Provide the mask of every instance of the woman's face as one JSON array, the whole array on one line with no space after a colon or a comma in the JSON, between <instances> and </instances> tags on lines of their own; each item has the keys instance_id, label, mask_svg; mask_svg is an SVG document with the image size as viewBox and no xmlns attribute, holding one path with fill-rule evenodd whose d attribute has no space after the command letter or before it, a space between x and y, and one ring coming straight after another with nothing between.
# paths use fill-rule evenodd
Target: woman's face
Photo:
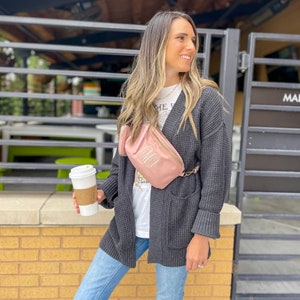
<instances>
[{"instance_id":1,"label":"woman's face","mask_svg":"<svg viewBox=\"0 0 300 300\"><path fill-rule=\"evenodd\" d=\"M167 85L175 84L175 83L179 82L179 73L189 72L191 64L193 58L196 54L196 50L195 46L196 40L192 25L186 20L182 18L178 18L173 20L170 28L170 31L166 47L166 67Z\"/></svg>"}]
</instances>

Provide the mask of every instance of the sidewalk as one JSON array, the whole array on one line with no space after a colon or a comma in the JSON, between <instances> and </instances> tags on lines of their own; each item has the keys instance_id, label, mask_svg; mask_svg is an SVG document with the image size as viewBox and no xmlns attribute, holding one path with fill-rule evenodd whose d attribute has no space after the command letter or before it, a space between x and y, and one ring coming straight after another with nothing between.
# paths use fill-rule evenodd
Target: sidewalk
<instances>
[{"instance_id":1,"label":"sidewalk","mask_svg":"<svg viewBox=\"0 0 300 300\"><path fill-rule=\"evenodd\" d=\"M300 258L291 258L284 260L259 260L240 260L238 266L238 274L257 275L264 274L269 275L269 281L255 280L250 279L243 281L239 281L237 285L237 293L248 293L277 294L300 294ZM256 219L242 219L241 230L243 234L249 233L264 234L274 234L281 235L281 239L267 239L263 240L255 239L244 239L240 241L240 254L247 254L286 255L300 255L300 219L270 219L258 218ZM294 214L300 214L300 198L276 198L261 198L257 197L244 200L243 212L249 213ZM288 280L283 277L291 276L296 274L297 280ZM299 238L292 240L287 238L290 235L295 235ZM282 279L274 279L273 275L280 275Z\"/></svg>"}]
</instances>

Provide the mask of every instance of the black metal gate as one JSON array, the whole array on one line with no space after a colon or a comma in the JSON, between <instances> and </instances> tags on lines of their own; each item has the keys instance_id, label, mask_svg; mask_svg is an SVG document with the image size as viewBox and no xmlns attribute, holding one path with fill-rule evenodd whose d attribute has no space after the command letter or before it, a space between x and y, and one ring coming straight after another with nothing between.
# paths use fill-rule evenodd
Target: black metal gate
<instances>
[{"instance_id":1,"label":"black metal gate","mask_svg":"<svg viewBox=\"0 0 300 300\"><path fill-rule=\"evenodd\" d=\"M241 135L241 143L239 169L237 184L236 204L242 212L242 223L237 226L236 234L233 282L231 300L238 300L286 299L293 300L300 299L300 86L299 82L300 74L300 60L295 57L299 51L300 41L300 35L289 35L258 33L250 33L247 52L241 54L241 61L245 70L244 95L244 111ZM266 49L272 43L278 43L279 50L267 56L259 57L257 49Z\"/></svg>"}]
</instances>

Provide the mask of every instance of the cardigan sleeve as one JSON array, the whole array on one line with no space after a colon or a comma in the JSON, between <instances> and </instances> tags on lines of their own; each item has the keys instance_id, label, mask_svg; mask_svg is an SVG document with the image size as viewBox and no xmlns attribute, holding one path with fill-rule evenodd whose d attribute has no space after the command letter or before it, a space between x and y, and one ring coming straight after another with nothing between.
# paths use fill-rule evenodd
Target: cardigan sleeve
<instances>
[{"instance_id":1,"label":"cardigan sleeve","mask_svg":"<svg viewBox=\"0 0 300 300\"><path fill-rule=\"evenodd\" d=\"M220 214L224 201L226 201L229 193L229 187L231 168L230 144L224 120L223 98L213 89L209 88L204 91L200 100L204 102L203 103L200 115L200 137L201 141L200 160L200 175L202 187L198 212L191 232L207 236L213 238L217 238L220 236L219 232Z\"/></svg>"},{"instance_id":2,"label":"cardigan sleeve","mask_svg":"<svg viewBox=\"0 0 300 300\"><path fill-rule=\"evenodd\" d=\"M118 184L119 158L118 150L112 161L112 165L110 170L110 174L103 184L99 185L98 188L103 190L106 197L107 198L102 201L101 206L102 206L106 208L113 208L114 206L114 200L117 196L118 186Z\"/></svg>"}]
</instances>

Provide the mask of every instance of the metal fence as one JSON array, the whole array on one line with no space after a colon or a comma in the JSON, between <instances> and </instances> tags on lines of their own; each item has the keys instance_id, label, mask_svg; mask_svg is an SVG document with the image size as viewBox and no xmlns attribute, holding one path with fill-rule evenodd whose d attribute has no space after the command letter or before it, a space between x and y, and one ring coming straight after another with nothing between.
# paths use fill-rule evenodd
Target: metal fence
<instances>
[{"instance_id":1,"label":"metal fence","mask_svg":"<svg viewBox=\"0 0 300 300\"><path fill-rule=\"evenodd\" d=\"M71 114L71 103L75 104L84 101L92 101L101 105L122 105L122 99L117 96L94 96L71 93L67 94L57 91L29 92L26 86L23 91L0 91L0 105L4 105L4 99L20 99L22 103L22 114L18 115L1 114L0 121L5 122L2 128L2 139L0 139L0 146L2 146L2 160L0 167L2 174L0 181L4 184L12 183L19 184L47 184L70 183L69 178L57 178L57 176L44 177L24 176L11 176L11 171L18 170L20 174L22 170L40 170L39 175L44 170L52 170L69 169L74 165L66 164L56 164L52 161L48 162L24 161L8 160L11 149L23 148L28 146L44 148L61 147L61 156L67 156L65 148L94 148L96 153L103 155L105 149L113 149L117 144L111 139L97 139L97 134L95 126L103 124L116 124L116 119L100 118L96 115L87 117L81 116L75 116ZM233 107L235 98L239 40L239 29L216 30L198 29L202 44L198 57L204 77L211 77L210 71L212 56L212 47L217 46L220 50L220 68L217 75L221 91L229 103ZM57 57L64 53L97 54L99 58L111 56L128 57L133 58L138 54L138 50L132 49L107 48L93 46L63 45L58 42L52 41L47 43L5 42L0 42L0 48L11 48L17 51L43 53L54 53ZM72 28L77 28L99 32L104 31L109 33L116 32L123 32L141 34L146 29L144 25L117 24L88 22L69 20L47 19L10 16L1 16L0 23L9 26L21 26L38 25L43 27ZM0 74L13 73L23 77L29 75L65 76L69 78L101 79L124 80L128 77L128 73L112 72L84 71L79 70L74 62L68 61L58 67L52 65L49 69L29 68L25 65L21 67L12 67L0 66ZM45 100L52 101L54 114L32 115L28 109L28 99L34 104ZM37 139L36 126L48 126L47 138L43 137L43 131ZM110 166L110 161L101 160L95 167L99 170L107 170ZM56 103L61 103L68 109L60 115L55 115ZM233 118L233 112L228 115L229 133L231 134ZM91 133L86 136L90 139L84 140L84 132L80 135L79 131L87 129L88 127ZM70 139L72 129L78 139ZM64 137L63 132L68 131L68 126L71 132Z\"/></svg>"}]
</instances>

